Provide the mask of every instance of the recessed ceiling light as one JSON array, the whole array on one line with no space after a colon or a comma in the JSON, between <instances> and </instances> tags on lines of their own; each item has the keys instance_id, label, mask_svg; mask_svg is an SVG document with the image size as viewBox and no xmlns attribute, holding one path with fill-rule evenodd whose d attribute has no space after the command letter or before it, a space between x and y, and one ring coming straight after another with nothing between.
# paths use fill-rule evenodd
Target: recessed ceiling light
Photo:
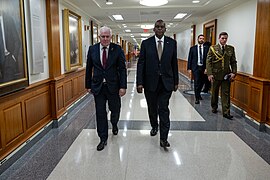
<instances>
[{"instance_id":1,"label":"recessed ceiling light","mask_svg":"<svg viewBox=\"0 0 270 180\"><path fill-rule=\"evenodd\" d=\"M168 3L168 0L154 0L156 1L152 0L140 0L140 4L146 6L160 6L164 5Z\"/></svg>"},{"instance_id":2,"label":"recessed ceiling light","mask_svg":"<svg viewBox=\"0 0 270 180\"><path fill-rule=\"evenodd\" d=\"M114 3L112 1L106 0L106 5L112 5Z\"/></svg>"},{"instance_id":3,"label":"recessed ceiling light","mask_svg":"<svg viewBox=\"0 0 270 180\"><path fill-rule=\"evenodd\" d=\"M125 32L131 32L131 30L130 29L126 29Z\"/></svg>"},{"instance_id":4,"label":"recessed ceiling light","mask_svg":"<svg viewBox=\"0 0 270 180\"><path fill-rule=\"evenodd\" d=\"M140 35L143 37L147 37L151 34L147 33L144 33Z\"/></svg>"},{"instance_id":5,"label":"recessed ceiling light","mask_svg":"<svg viewBox=\"0 0 270 180\"><path fill-rule=\"evenodd\" d=\"M193 0L192 3L200 3L200 1L198 0Z\"/></svg>"},{"instance_id":6,"label":"recessed ceiling light","mask_svg":"<svg viewBox=\"0 0 270 180\"><path fill-rule=\"evenodd\" d=\"M187 13L179 13L173 18L176 19L180 19L187 15Z\"/></svg>"},{"instance_id":7,"label":"recessed ceiling light","mask_svg":"<svg viewBox=\"0 0 270 180\"><path fill-rule=\"evenodd\" d=\"M154 27L154 25L152 24L148 24L144 25L141 25L141 28L144 29L153 29Z\"/></svg>"},{"instance_id":8,"label":"recessed ceiling light","mask_svg":"<svg viewBox=\"0 0 270 180\"><path fill-rule=\"evenodd\" d=\"M113 16L115 20L124 20L122 16L123 15L111 15Z\"/></svg>"}]
</instances>

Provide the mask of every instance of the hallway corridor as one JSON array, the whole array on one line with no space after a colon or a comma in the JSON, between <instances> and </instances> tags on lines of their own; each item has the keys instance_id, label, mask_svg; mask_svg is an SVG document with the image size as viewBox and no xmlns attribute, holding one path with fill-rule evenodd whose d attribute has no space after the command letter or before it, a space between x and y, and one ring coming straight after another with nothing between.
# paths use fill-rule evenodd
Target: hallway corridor
<instances>
[{"instance_id":1,"label":"hallway corridor","mask_svg":"<svg viewBox=\"0 0 270 180\"><path fill-rule=\"evenodd\" d=\"M75 179L82 180L180 180L201 179L199 180L221 179L237 180L254 179L264 180L270 179L270 136L264 132L260 132L246 123L243 117L232 110L233 121L223 118L220 105L216 115L211 112L209 94L202 94L203 99L200 104L194 104L194 97L183 92L192 88L190 84L184 77L180 77L179 91L173 93L170 103L171 128L168 140L172 146L167 151L159 146L159 135L151 137L149 133L151 128L148 118L146 101L143 94L136 93L136 71L135 62L128 70L128 84L127 93L122 99L122 106L120 120L118 126L120 131L117 136L113 135L110 128L109 133L108 144L103 151L99 152L95 149L99 141L96 131L93 96L89 95L75 108L67 115L67 119L59 128L53 129L41 139L14 164L1 175L0 179L28 179L71 180Z\"/></svg>"}]
</instances>

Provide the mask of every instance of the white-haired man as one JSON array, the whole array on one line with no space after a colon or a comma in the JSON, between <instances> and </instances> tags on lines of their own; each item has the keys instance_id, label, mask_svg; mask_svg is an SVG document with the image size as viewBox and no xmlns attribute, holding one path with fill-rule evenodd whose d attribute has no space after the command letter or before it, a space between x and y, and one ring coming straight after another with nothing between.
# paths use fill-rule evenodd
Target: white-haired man
<instances>
[{"instance_id":1,"label":"white-haired man","mask_svg":"<svg viewBox=\"0 0 270 180\"><path fill-rule=\"evenodd\" d=\"M125 95L127 86L127 75L125 62L126 62L124 53L121 47L117 44L111 43L112 32L109 27L101 27L99 33L100 42L94 45L89 47L87 58L86 77L85 86L89 93L92 93L94 96L96 108L96 112L97 132L100 139L100 142L97 147L97 150L100 151L104 149L105 145L107 145L108 133L108 123L106 107L106 103L108 102L108 106L111 113L112 133L117 136L118 130L117 124L119 120L120 113L121 103L120 97Z\"/></svg>"}]
</instances>

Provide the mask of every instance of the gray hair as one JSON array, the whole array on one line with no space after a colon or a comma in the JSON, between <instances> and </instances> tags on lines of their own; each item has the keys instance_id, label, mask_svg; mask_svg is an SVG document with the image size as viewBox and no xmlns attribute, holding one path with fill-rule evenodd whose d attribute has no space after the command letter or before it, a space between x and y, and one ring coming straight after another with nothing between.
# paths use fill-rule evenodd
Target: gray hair
<instances>
[{"instance_id":1,"label":"gray hair","mask_svg":"<svg viewBox=\"0 0 270 180\"><path fill-rule=\"evenodd\" d=\"M108 31L110 32L110 35L112 35L112 31L111 28L107 27L108 26L104 26L99 29L99 34L100 36L101 32Z\"/></svg>"}]
</instances>

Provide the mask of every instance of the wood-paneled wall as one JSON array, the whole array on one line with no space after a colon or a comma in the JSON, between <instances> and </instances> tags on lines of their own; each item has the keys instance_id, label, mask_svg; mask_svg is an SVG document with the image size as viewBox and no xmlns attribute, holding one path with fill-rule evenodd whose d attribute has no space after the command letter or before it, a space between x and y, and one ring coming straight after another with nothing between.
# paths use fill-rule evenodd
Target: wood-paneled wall
<instances>
[{"instance_id":1,"label":"wood-paneled wall","mask_svg":"<svg viewBox=\"0 0 270 180\"><path fill-rule=\"evenodd\" d=\"M270 59L269 61L270 53L270 49L269 51L270 45L270 35L269 37L270 31L270 0L258 0L257 3L257 13L256 28L255 43L254 62L253 75L257 77L261 77L263 78L270 79L270 70L269 72L270 66Z\"/></svg>"},{"instance_id":2,"label":"wood-paneled wall","mask_svg":"<svg viewBox=\"0 0 270 180\"><path fill-rule=\"evenodd\" d=\"M182 74L189 78L190 79L192 79L192 74L187 71L187 60L179 59L178 60L178 71Z\"/></svg>"},{"instance_id":3,"label":"wood-paneled wall","mask_svg":"<svg viewBox=\"0 0 270 180\"><path fill-rule=\"evenodd\" d=\"M258 122L263 124L265 123L270 125L270 80L265 79L256 77L243 73L238 72L234 82L232 83L231 92L231 99L234 104L244 110L247 114L249 116L256 120Z\"/></svg>"},{"instance_id":4,"label":"wood-paneled wall","mask_svg":"<svg viewBox=\"0 0 270 180\"><path fill-rule=\"evenodd\" d=\"M53 80L46 80L32 85L25 89L0 98L0 160L1 160L43 127L52 120L58 118L65 113L68 106L86 93L84 86L85 72L84 68L81 69L69 74L63 75ZM53 110L52 102L56 99L57 108ZM55 112L56 116L54 116L52 112Z\"/></svg>"},{"instance_id":5,"label":"wood-paneled wall","mask_svg":"<svg viewBox=\"0 0 270 180\"><path fill-rule=\"evenodd\" d=\"M50 86L50 81L43 81L42 83L38 83L18 92L0 98L0 127L1 141L0 158L1 160L12 151L17 147L24 142L36 132L45 125L51 120L50 106L51 102L50 91L49 84Z\"/></svg>"}]
</instances>

